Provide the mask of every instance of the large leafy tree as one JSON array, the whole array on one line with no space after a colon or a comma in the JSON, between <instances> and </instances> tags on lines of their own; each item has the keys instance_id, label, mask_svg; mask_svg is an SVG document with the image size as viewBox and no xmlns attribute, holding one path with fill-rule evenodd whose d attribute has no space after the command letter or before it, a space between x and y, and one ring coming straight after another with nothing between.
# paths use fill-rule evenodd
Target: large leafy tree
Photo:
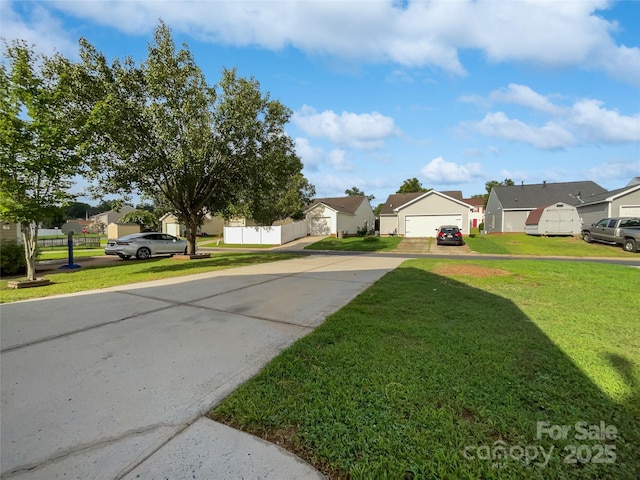
<instances>
[{"instance_id":1,"label":"large leafy tree","mask_svg":"<svg viewBox=\"0 0 640 480\"><path fill-rule=\"evenodd\" d=\"M80 173L84 159L78 154L79 132L70 113L71 104L69 84L66 79L71 65L60 56L49 57L39 56L23 41L15 41L10 45L5 45L0 70L0 157L2 164L2 174L0 178L0 216L3 220L20 223L29 280L36 280L35 263L39 223L60 213L60 208L74 197L68 193L74 175Z\"/></svg>"},{"instance_id":2,"label":"large leafy tree","mask_svg":"<svg viewBox=\"0 0 640 480\"><path fill-rule=\"evenodd\" d=\"M108 65L103 55L82 40L83 72L76 77L82 78L84 105L91 110L91 120L86 124L92 136L86 150L96 163L99 185L113 194L136 190L149 197L161 199L186 227L189 253L195 252L196 233L206 213L228 215L234 205L242 204L255 219L281 216L281 212L273 212L272 199L285 196L289 186L298 179L303 166L283 128L292 113L279 102L262 94L257 80L238 77L235 70L224 70L218 86L209 85L185 44L177 50L167 26L162 23L156 28L154 42L149 45L148 58L138 67L129 59Z\"/></svg>"},{"instance_id":3,"label":"large leafy tree","mask_svg":"<svg viewBox=\"0 0 640 480\"><path fill-rule=\"evenodd\" d=\"M512 179L507 178L501 182L496 180L492 180L485 183L485 187L487 192L487 197L491 192L494 187L503 186L514 186L514 183Z\"/></svg>"},{"instance_id":4,"label":"large leafy tree","mask_svg":"<svg viewBox=\"0 0 640 480\"><path fill-rule=\"evenodd\" d=\"M485 183L486 194L482 195L484 199L484 205L486 209L486 206L491 192L494 187L505 186L514 186L513 179L507 178L502 181L492 180Z\"/></svg>"},{"instance_id":5,"label":"large leafy tree","mask_svg":"<svg viewBox=\"0 0 640 480\"><path fill-rule=\"evenodd\" d=\"M354 186L352 188L346 189L344 193L349 196L367 196L368 200L371 201L376 198L375 197L374 195L367 195L361 190L358 187Z\"/></svg>"},{"instance_id":6,"label":"large leafy tree","mask_svg":"<svg viewBox=\"0 0 640 480\"><path fill-rule=\"evenodd\" d=\"M135 223L139 225L143 231L154 231L159 230L160 224L158 217L153 213L145 210L138 209L127 213L120 219L120 223Z\"/></svg>"},{"instance_id":7,"label":"large leafy tree","mask_svg":"<svg viewBox=\"0 0 640 480\"><path fill-rule=\"evenodd\" d=\"M421 183L417 178L413 177L414 178L406 179L396 193L401 194L407 193L422 192L426 192L431 189L424 188Z\"/></svg>"}]
</instances>

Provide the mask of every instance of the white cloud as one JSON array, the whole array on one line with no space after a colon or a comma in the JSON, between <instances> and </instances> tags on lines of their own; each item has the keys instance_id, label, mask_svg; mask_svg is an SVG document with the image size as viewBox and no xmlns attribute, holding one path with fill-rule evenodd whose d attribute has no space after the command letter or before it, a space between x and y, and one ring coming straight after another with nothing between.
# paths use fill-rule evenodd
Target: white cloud
<instances>
[{"instance_id":1,"label":"white cloud","mask_svg":"<svg viewBox=\"0 0 640 480\"><path fill-rule=\"evenodd\" d=\"M307 139L299 137L295 139L295 148L298 155L302 161L306 170L311 171L317 171L322 160L324 153L323 149L318 147L313 147Z\"/></svg>"},{"instance_id":2,"label":"white cloud","mask_svg":"<svg viewBox=\"0 0 640 480\"><path fill-rule=\"evenodd\" d=\"M25 40L30 45L34 45L34 49L38 52L49 56L58 53L71 57L77 56L78 46L76 42L69 37L62 24L49 10L40 5L31 5L25 2L21 4L22 10L20 16L12 7L12 2L0 1L0 15L2 27L1 36L9 42L15 39Z\"/></svg>"},{"instance_id":3,"label":"white cloud","mask_svg":"<svg viewBox=\"0 0 640 480\"><path fill-rule=\"evenodd\" d=\"M564 110L550 102L548 98L536 92L526 85L511 84L505 89L497 90L491 93L489 97L490 101L518 104L532 109L538 111L554 115L560 115Z\"/></svg>"},{"instance_id":4,"label":"white cloud","mask_svg":"<svg viewBox=\"0 0 640 480\"><path fill-rule=\"evenodd\" d=\"M377 112L359 114L348 112L343 112L339 115L329 109L319 114L311 107L305 105L299 112L295 112L292 118L293 123L307 134L314 137L320 137L328 139L335 145L364 150L376 150L384 147L384 139L397 135L398 132L391 117L387 117Z\"/></svg>"},{"instance_id":5,"label":"white cloud","mask_svg":"<svg viewBox=\"0 0 640 480\"><path fill-rule=\"evenodd\" d=\"M527 183L531 183L529 174L525 172L521 171L516 171L508 169L502 169L499 173L498 178L503 179L511 179L516 185L522 182Z\"/></svg>"},{"instance_id":6,"label":"white cloud","mask_svg":"<svg viewBox=\"0 0 640 480\"><path fill-rule=\"evenodd\" d=\"M606 109L603 102L593 99L582 99L569 106L560 106L553 103L548 96L541 95L525 85L510 84L506 89L501 89L491 92L488 97L490 101L523 106L535 112L549 115L552 119L543 126L535 126L521 120L511 119L505 112L493 112L488 114L479 122L466 122L461 124L462 132L470 127L488 136L527 143L541 149L559 149L581 144L615 143L640 142L640 114L624 115L615 110ZM480 97L477 102L483 101Z\"/></svg>"},{"instance_id":7,"label":"white cloud","mask_svg":"<svg viewBox=\"0 0 640 480\"><path fill-rule=\"evenodd\" d=\"M491 0L460 0L412 1L400 7L394 0L361 2L355 1L318 2L314 1L192 1L188 2L148 1L119 1L115 0L72 2L60 0L47 2L47 7L131 34L149 34L160 17L179 32L210 42L238 46L255 46L275 50L290 46L310 54L324 55L366 63L392 63L408 67L434 66L457 75L464 75L466 70L459 57L460 50L479 50L492 62L526 62L546 67L599 69L616 78L636 85L640 84L640 48L617 45L612 35L618 26L599 14L611 4L606 0L588 0L572 2L536 1L498 2ZM7 14L3 11L3 33L12 30L13 17Z\"/></svg>"},{"instance_id":8,"label":"white cloud","mask_svg":"<svg viewBox=\"0 0 640 480\"><path fill-rule=\"evenodd\" d=\"M437 157L429 162L426 166L421 169L421 174L429 183L436 184L447 184L470 183L483 176L482 171L482 166L478 163L468 163L464 165L459 165L455 163L446 161L441 157Z\"/></svg>"},{"instance_id":9,"label":"white cloud","mask_svg":"<svg viewBox=\"0 0 640 480\"><path fill-rule=\"evenodd\" d=\"M604 181L619 180L620 184L619 187L623 187L633 178L640 175L640 159L634 161L630 161L618 159L613 159L588 170L587 174L588 178L592 178L596 183Z\"/></svg>"},{"instance_id":10,"label":"white cloud","mask_svg":"<svg viewBox=\"0 0 640 480\"><path fill-rule=\"evenodd\" d=\"M476 106L480 108L488 108L492 105L488 100L483 97L479 95L473 94L467 94L459 97L458 101L471 104Z\"/></svg>"},{"instance_id":11,"label":"white cloud","mask_svg":"<svg viewBox=\"0 0 640 480\"><path fill-rule=\"evenodd\" d=\"M607 143L640 142L640 113L630 116L622 115L616 111L602 108L603 102L595 100L581 100L573 105L570 116L569 121L576 128L587 143Z\"/></svg>"},{"instance_id":12,"label":"white cloud","mask_svg":"<svg viewBox=\"0 0 640 480\"><path fill-rule=\"evenodd\" d=\"M343 196L345 190L354 186L354 185L358 185L362 190L366 192L367 182L363 177L355 176L324 174L316 174L309 174L309 180L316 188L317 197L322 197Z\"/></svg>"},{"instance_id":13,"label":"white cloud","mask_svg":"<svg viewBox=\"0 0 640 480\"><path fill-rule=\"evenodd\" d=\"M339 149L335 149L328 153L328 163L334 170L346 172L354 170L354 165L346 159L346 151Z\"/></svg>"},{"instance_id":14,"label":"white cloud","mask_svg":"<svg viewBox=\"0 0 640 480\"><path fill-rule=\"evenodd\" d=\"M560 125L556 123L550 122L542 127L531 126L521 121L508 118L506 114L501 112L487 114L482 121L473 124L474 128L486 136L527 143L544 150L562 149L577 144L572 134Z\"/></svg>"}]
</instances>

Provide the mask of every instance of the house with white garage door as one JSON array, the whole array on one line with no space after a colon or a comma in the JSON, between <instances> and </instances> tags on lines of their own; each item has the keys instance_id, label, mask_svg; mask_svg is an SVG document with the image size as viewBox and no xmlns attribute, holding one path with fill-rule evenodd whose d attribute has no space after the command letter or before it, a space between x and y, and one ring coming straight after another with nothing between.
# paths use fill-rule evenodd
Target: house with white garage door
<instances>
[{"instance_id":1,"label":"house with white garage door","mask_svg":"<svg viewBox=\"0 0 640 480\"><path fill-rule=\"evenodd\" d=\"M470 215L475 207L465 202L457 195L432 190L427 192L420 192L404 194L391 194L380 211L380 235L399 235L407 238L428 237L435 237L438 228L442 225L457 225L465 235L469 233Z\"/></svg>"},{"instance_id":2,"label":"house with white garage door","mask_svg":"<svg viewBox=\"0 0 640 480\"><path fill-rule=\"evenodd\" d=\"M582 203L575 205L583 223L590 225L597 222L603 218L612 217L640 217L640 177L635 177L625 187L606 192L583 199Z\"/></svg>"},{"instance_id":3,"label":"house with white garage door","mask_svg":"<svg viewBox=\"0 0 640 480\"><path fill-rule=\"evenodd\" d=\"M339 197L319 199L315 199L304 212L309 234L317 236L337 236L340 231L346 233L355 234L357 230L365 226L369 229L374 229L375 217L370 202L366 196L348 196L344 197Z\"/></svg>"},{"instance_id":4,"label":"house with white garage door","mask_svg":"<svg viewBox=\"0 0 640 480\"><path fill-rule=\"evenodd\" d=\"M593 181L585 181L549 183L544 182L540 184L526 184L494 187L491 191L488 199L485 215L485 230L489 233L525 233L525 226L530 213L538 208L560 203L578 208L578 214L582 217L579 206L589 203L600 195L607 191Z\"/></svg>"}]
</instances>

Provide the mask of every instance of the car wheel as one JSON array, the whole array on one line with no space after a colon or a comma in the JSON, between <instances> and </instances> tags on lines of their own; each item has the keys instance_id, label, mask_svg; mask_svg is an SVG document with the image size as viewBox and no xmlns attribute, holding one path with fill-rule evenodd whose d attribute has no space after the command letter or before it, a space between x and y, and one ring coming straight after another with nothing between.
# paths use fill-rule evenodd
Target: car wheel
<instances>
[{"instance_id":1,"label":"car wheel","mask_svg":"<svg viewBox=\"0 0 640 480\"><path fill-rule=\"evenodd\" d=\"M623 244L623 249L628 252L636 252L637 248L637 245L634 239L630 238L625 240Z\"/></svg>"},{"instance_id":2,"label":"car wheel","mask_svg":"<svg viewBox=\"0 0 640 480\"><path fill-rule=\"evenodd\" d=\"M183 253L185 255L187 255L187 251L188 249L186 246Z\"/></svg>"},{"instance_id":3,"label":"car wheel","mask_svg":"<svg viewBox=\"0 0 640 480\"><path fill-rule=\"evenodd\" d=\"M149 248L145 247L142 247L137 251L136 256L139 259L147 259L151 256L151 252Z\"/></svg>"},{"instance_id":4,"label":"car wheel","mask_svg":"<svg viewBox=\"0 0 640 480\"><path fill-rule=\"evenodd\" d=\"M583 235L583 240L588 243L592 243L592 238L590 233L588 232L584 232Z\"/></svg>"}]
</instances>

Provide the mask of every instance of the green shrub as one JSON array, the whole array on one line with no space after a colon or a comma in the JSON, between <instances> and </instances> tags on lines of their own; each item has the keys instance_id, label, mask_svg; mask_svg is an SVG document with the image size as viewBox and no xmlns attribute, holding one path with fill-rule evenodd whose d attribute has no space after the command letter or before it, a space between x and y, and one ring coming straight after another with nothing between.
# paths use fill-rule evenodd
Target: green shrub
<instances>
[{"instance_id":1,"label":"green shrub","mask_svg":"<svg viewBox=\"0 0 640 480\"><path fill-rule=\"evenodd\" d=\"M484 229L484 225L485 227L484 223L480 223L478 227L478 228L481 233Z\"/></svg>"},{"instance_id":2,"label":"green shrub","mask_svg":"<svg viewBox=\"0 0 640 480\"><path fill-rule=\"evenodd\" d=\"M26 272L26 263L24 255L24 247L13 242L2 242L0 245L0 275L14 275L21 274Z\"/></svg>"}]
</instances>

